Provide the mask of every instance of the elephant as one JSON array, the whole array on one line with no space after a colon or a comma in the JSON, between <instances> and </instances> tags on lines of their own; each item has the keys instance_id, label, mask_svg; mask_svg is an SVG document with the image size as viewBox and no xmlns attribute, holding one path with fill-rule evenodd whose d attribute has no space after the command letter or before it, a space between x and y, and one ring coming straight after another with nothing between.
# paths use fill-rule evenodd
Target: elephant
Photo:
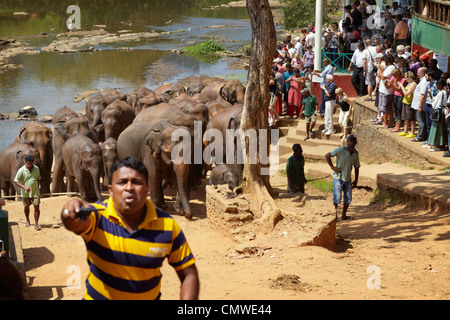
<instances>
[{"instance_id":1,"label":"elephant","mask_svg":"<svg viewBox=\"0 0 450 320\"><path fill-rule=\"evenodd\" d=\"M186 92L188 96L192 97L198 94L200 94L204 87L203 83L199 80L194 80L192 83L191 82L187 88Z\"/></svg>"},{"instance_id":2,"label":"elephant","mask_svg":"<svg viewBox=\"0 0 450 320\"><path fill-rule=\"evenodd\" d=\"M78 116L64 121L58 121L52 128L53 135L52 144L52 148L54 152L53 173L51 189L52 193L64 192L66 191L66 187L64 183L64 178L65 172L62 151L64 143L70 138L78 134L84 135L91 139L93 142L98 143L98 139L96 134L89 126L86 117L82 116Z\"/></svg>"},{"instance_id":3,"label":"elephant","mask_svg":"<svg viewBox=\"0 0 450 320\"><path fill-rule=\"evenodd\" d=\"M129 104L122 100L116 99L113 103L109 104L101 113L101 120L103 124L104 128L105 137L105 141L111 137L117 139L122 131L134 121L135 115L134 111Z\"/></svg>"},{"instance_id":4,"label":"elephant","mask_svg":"<svg viewBox=\"0 0 450 320\"><path fill-rule=\"evenodd\" d=\"M192 130L194 129L194 124L197 119L195 116L186 113L181 110L178 107L168 103L161 103L146 109L136 115L133 123L144 121L148 121L150 119L167 119L171 124L179 126L185 126Z\"/></svg>"},{"instance_id":5,"label":"elephant","mask_svg":"<svg viewBox=\"0 0 450 320\"><path fill-rule=\"evenodd\" d=\"M241 184L241 178L238 172L228 165L224 164L218 164L211 169L210 176L209 185L216 185L227 184L231 190L235 190L234 189Z\"/></svg>"},{"instance_id":6,"label":"elephant","mask_svg":"<svg viewBox=\"0 0 450 320\"><path fill-rule=\"evenodd\" d=\"M83 200L90 202L99 201L103 201L100 186L100 177L103 171L102 155L102 151L98 143L94 142L83 134L77 134L66 141L62 149L64 165L68 179L68 192L72 192L76 190L75 186L77 185Z\"/></svg>"},{"instance_id":7,"label":"elephant","mask_svg":"<svg viewBox=\"0 0 450 320\"><path fill-rule=\"evenodd\" d=\"M142 110L153 106L158 104L162 102L162 99L153 92L148 94L137 101L135 110L134 110L136 115L142 111Z\"/></svg>"},{"instance_id":8,"label":"elephant","mask_svg":"<svg viewBox=\"0 0 450 320\"><path fill-rule=\"evenodd\" d=\"M107 88L109 89L102 90L97 94L90 98L86 99L85 113L89 124L95 132L99 141L104 141L104 130L103 125L101 121L101 113L106 107L117 99L125 101L128 100L127 95L119 93L115 89Z\"/></svg>"},{"instance_id":9,"label":"elephant","mask_svg":"<svg viewBox=\"0 0 450 320\"><path fill-rule=\"evenodd\" d=\"M178 83L177 83L173 85L162 85L155 89L154 91L156 95L162 97L162 96L167 97L169 97L169 100L173 98L175 98L183 94L186 94L186 89L182 84Z\"/></svg>"},{"instance_id":10,"label":"elephant","mask_svg":"<svg viewBox=\"0 0 450 320\"><path fill-rule=\"evenodd\" d=\"M171 97L166 97L161 90L158 94L154 91L145 87L141 86L135 90L131 93L127 102L132 108L136 116L141 110L142 110L167 100Z\"/></svg>"},{"instance_id":11,"label":"elephant","mask_svg":"<svg viewBox=\"0 0 450 320\"><path fill-rule=\"evenodd\" d=\"M210 102L206 102L205 105L208 109L209 120L212 116L213 116L221 111L226 109L226 106L217 101L208 101Z\"/></svg>"},{"instance_id":12,"label":"elephant","mask_svg":"<svg viewBox=\"0 0 450 320\"><path fill-rule=\"evenodd\" d=\"M154 91L150 89L143 86L140 86L131 93L128 98L127 103L131 106L134 111L136 111L136 107L137 103L139 100L140 99L151 93L154 93Z\"/></svg>"},{"instance_id":13,"label":"elephant","mask_svg":"<svg viewBox=\"0 0 450 320\"><path fill-rule=\"evenodd\" d=\"M224 153L226 152L226 144L228 139L227 134L227 130L236 130L240 128L241 119L243 110L243 105L237 104L235 106L226 109L218 113L212 117L208 122L206 127L206 131L203 137L203 142L204 148L211 144L215 141L216 137L215 138L213 134L214 140L206 135L211 133L210 129L218 129L222 136L222 155L214 154L214 162L217 164L221 164L226 162L226 158ZM227 163L230 165L236 170L240 173L242 173L243 167L242 165L238 165L236 155L237 150L236 145L238 145L234 137L235 154L233 155L234 163ZM215 153L215 151L211 153Z\"/></svg>"},{"instance_id":14,"label":"elephant","mask_svg":"<svg viewBox=\"0 0 450 320\"><path fill-rule=\"evenodd\" d=\"M20 128L18 136L15 138L15 142L23 143L31 146L37 149L40 155L41 168L41 193L44 194L50 193L51 175L53 161L52 134L50 128L43 124L35 121L29 121Z\"/></svg>"},{"instance_id":15,"label":"elephant","mask_svg":"<svg viewBox=\"0 0 450 320\"><path fill-rule=\"evenodd\" d=\"M114 138L110 137L104 141L101 145L103 164L104 165L105 177L103 182L104 186L108 186L109 184L109 180L111 172L112 165L118 160L117 144L117 140Z\"/></svg>"},{"instance_id":16,"label":"elephant","mask_svg":"<svg viewBox=\"0 0 450 320\"><path fill-rule=\"evenodd\" d=\"M204 131L207 123L209 119L209 110L205 104L199 102L185 94L181 94L180 96L169 101L169 104L175 105L182 111L186 113L194 116L197 120L202 122L202 127Z\"/></svg>"},{"instance_id":17,"label":"elephant","mask_svg":"<svg viewBox=\"0 0 450 320\"><path fill-rule=\"evenodd\" d=\"M232 105L236 104L243 104L245 96L245 86L241 84L240 80L216 80L205 86L201 91L200 95L209 101L218 101L226 106L226 102Z\"/></svg>"},{"instance_id":18,"label":"elephant","mask_svg":"<svg viewBox=\"0 0 450 320\"><path fill-rule=\"evenodd\" d=\"M59 122L69 120L70 118L77 117L78 115L76 112L69 108L65 106L61 107L63 108L60 108L53 114L52 123L54 125Z\"/></svg>"},{"instance_id":19,"label":"elephant","mask_svg":"<svg viewBox=\"0 0 450 320\"><path fill-rule=\"evenodd\" d=\"M193 143L200 145L203 149L202 142L202 138L208 119L207 108L203 106L198 107L186 105L183 110L182 110L176 106L166 103L162 103L147 109L144 109L141 113L136 116L134 122L147 121L150 119L166 119L173 125L186 127L190 130L192 135L195 140ZM194 163L190 168L190 175L192 178L190 181L191 187L195 188L196 186L201 184L201 180L204 176L204 163L195 163L194 153L192 153L191 163ZM201 132L194 132L196 120L201 122ZM190 113L184 112L185 110Z\"/></svg>"},{"instance_id":20,"label":"elephant","mask_svg":"<svg viewBox=\"0 0 450 320\"><path fill-rule=\"evenodd\" d=\"M97 136L98 140L103 141L104 137L103 125L101 122L101 113L107 106L109 104L105 98L100 92L94 96L90 98L86 101L85 113L88 121L89 126L93 129Z\"/></svg>"},{"instance_id":21,"label":"elephant","mask_svg":"<svg viewBox=\"0 0 450 320\"><path fill-rule=\"evenodd\" d=\"M170 179L177 190L177 196L174 208L179 214L183 214L187 219L192 220L192 212L189 203L189 180L190 164L182 161L178 163L173 163L172 154L173 149L180 141L172 141L172 135L174 131L180 129L189 130L188 128L174 125L165 119L149 118L145 121L140 121L134 122L121 133L117 142L117 151L119 160L131 156L140 160L147 166L149 173L150 194L152 202L158 207L165 210L167 206L164 199L163 184L164 179Z\"/></svg>"},{"instance_id":22,"label":"elephant","mask_svg":"<svg viewBox=\"0 0 450 320\"><path fill-rule=\"evenodd\" d=\"M17 172L25 163L25 156L32 155L35 159L34 164L39 167L41 167L41 163L39 151L37 149L25 144L17 142L13 142L12 144L0 151L0 157L1 161L0 172L1 182L2 180L1 188L3 191L5 196L12 196L17 194L20 195L20 191L18 187L13 182Z\"/></svg>"}]
</instances>

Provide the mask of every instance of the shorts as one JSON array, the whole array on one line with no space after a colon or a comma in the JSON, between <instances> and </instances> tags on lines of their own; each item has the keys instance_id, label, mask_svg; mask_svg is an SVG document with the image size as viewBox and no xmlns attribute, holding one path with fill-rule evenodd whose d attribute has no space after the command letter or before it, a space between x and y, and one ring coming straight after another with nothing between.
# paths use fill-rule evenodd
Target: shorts
<instances>
[{"instance_id":1,"label":"shorts","mask_svg":"<svg viewBox=\"0 0 450 320\"><path fill-rule=\"evenodd\" d=\"M402 103L402 114L401 119L405 121L415 121L415 110L410 107L412 106L404 103Z\"/></svg>"},{"instance_id":2,"label":"shorts","mask_svg":"<svg viewBox=\"0 0 450 320\"><path fill-rule=\"evenodd\" d=\"M346 204L350 204L352 200L352 191L351 182L344 182L343 180L333 179L333 202L334 204L339 205L341 201L342 197L342 192L343 194L343 203Z\"/></svg>"},{"instance_id":3,"label":"shorts","mask_svg":"<svg viewBox=\"0 0 450 320\"><path fill-rule=\"evenodd\" d=\"M379 104L378 106L379 112L387 113L391 111L393 111L393 99L394 95L392 94L385 94L381 92L379 94Z\"/></svg>"},{"instance_id":4,"label":"shorts","mask_svg":"<svg viewBox=\"0 0 450 320\"><path fill-rule=\"evenodd\" d=\"M306 116L305 114L305 123L307 124L312 122L316 122L316 118L315 114L314 114L310 116Z\"/></svg>"},{"instance_id":5,"label":"shorts","mask_svg":"<svg viewBox=\"0 0 450 320\"><path fill-rule=\"evenodd\" d=\"M342 127L346 128L348 127L348 123L349 111L343 111L341 110L339 114L339 124L343 126Z\"/></svg>"},{"instance_id":6,"label":"shorts","mask_svg":"<svg viewBox=\"0 0 450 320\"><path fill-rule=\"evenodd\" d=\"M32 205L36 206L40 204L40 197L37 197L33 198L22 198L22 202L24 206L28 207L28 206Z\"/></svg>"},{"instance_id":7,"label":"shorts","mask_svg":"<svg viewBox=\"0 0 450 320\"><path fill-rule=\"evenodd\" d=\"M365 78L365 83L366 85L370 85L375 86L376 84L376 79L374 71L373 73L373 68L368 68L368 72L367 70Z\"/></svg>"}]
</instances>

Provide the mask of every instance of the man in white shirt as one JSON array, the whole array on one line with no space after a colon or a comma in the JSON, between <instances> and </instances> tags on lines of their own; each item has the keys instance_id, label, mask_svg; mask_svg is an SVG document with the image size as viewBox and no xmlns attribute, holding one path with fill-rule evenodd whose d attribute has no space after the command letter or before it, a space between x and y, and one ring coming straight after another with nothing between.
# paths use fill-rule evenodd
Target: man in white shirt
<instances>
[{"instance_id":1,"label":"man in white shirt","mask_svg":"<svg viewBox=\"0 0 450 320\"><path fill-rule=\"evenodd\" d=\"M295 43L294 47L296 50L300 55L300 57L303 57L303 48L300 37L295 37L297 38L294 38Z\"/></svg>"},{"instance_id":2,"label":"man in white shirt","mask_svg":"<svg viewBox=\"0 0 450 320\"><path fill-rule=\"evenodd\" d=\"M312 46L314 52L315 44L315 34L312 30L311 32L309 32L305 39L307 48L308 46Z\"/></svg>"},{"instance_id":3,"label":"man in white shirt","mask_svg":"<svg viewBox=\"0 0 450 320\"><path fill-rule=\"evenodd\" d=\"M353 65L355 66L351 80L352 83L359 97L365 95L367 91L365 84L365 78L367 66L367 56L363 51L365 50L365 46L363 42L359 41L357 45L357 48L353 54L348 70L350 70Z\"/></svg>"},{"instance_id":4,"label":"man in white shirt","mask_svg":"<svg viewBox=\"0 0 450 320\"><path fill-rule=\"evenodd\" d=\"M379 103L378 107L380 112L383 113L383 128L391 127L394 125L393 110L393 103L394 89L391 84L390 80L392 76L392 73L395 69L394 61L394 57L389 54L385 54L385 64L386 66L380 76L379 93Z\"/></svg>"},{"instance_id":5,"label":"man in white shirt","mask_svg":"<svg viewBox=\"0 0 450 320\"><path fill-rule=\"evenodd\" d=\"M426 67L420 67L417 72L417 76L420 80L420 81L416 88L414 92L413 99L411 105L412 108L416 110L416 118L418 126L418 133L416 137L411 140L416 142L421 141L426 141L427 134L425 113L426 101L426 97L428 89L428 82L425 75L426 71Z\"/></svg>"},{"instance_id":6,"label":"man in white shirt","mask_svg":"<svg viewBox=\"0 0 450 320\"><path fill-rule=\"evenodd\" d=\"M403 17L404 13L403 9L398 6L398 2L393 2L393 6L392 7L389 11L389 13L391 13L394 18L397 15L402 15Z\"/></svg>"},{"instance_id":7,"label":"man in white shirt","mask_svg":"<svg viewBox=\"0 0 450 320\"><path fill-rule=\"evenodd\" d=\"M373 72L374 66L373 64L376 60L377 51L377 47L372 45L372 40L368 37L365 41L366 49L363 51L366 57L367 63L366 71L365 76L365 83L367 86L368 96L369 97L364 100L367 101L372 101L372 98L371 98L374 88L376 84L375 73Z\"/></svg>"},{"instance_id":8,"label":"man in white shirt","mask_svg":"<svg viewBox=\"0 0 450 320\"><path fill-rule=\"evenodd\" d=\"M404 45L398 45L396 48L396 52L399 58L400 57L401 57L405 59L405 60L409 60L408 59L409 56L405 53L405 49Z\"/></svg>"}]
</instances>

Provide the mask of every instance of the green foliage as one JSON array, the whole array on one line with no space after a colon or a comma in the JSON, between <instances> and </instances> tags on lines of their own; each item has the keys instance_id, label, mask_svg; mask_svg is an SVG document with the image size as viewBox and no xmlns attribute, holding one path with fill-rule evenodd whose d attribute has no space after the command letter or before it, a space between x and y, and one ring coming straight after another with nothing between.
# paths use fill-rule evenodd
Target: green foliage
<instances>
[{"instance_id":1,"label":"green foliage","mask_svg":"<svg viewBox=\"0 0 450 320\"><path fill-rule=\"evenodd\" d=\"M324 179L320 179L322 180L318 180L307 182L307 186L308 185L325 193L328 193L333 191L333 181L331 181ZM307 177L306 177L307 179L309 178Z\"/></svg>"},{"instance_id":2,"label":"green foliage","mask_svg":"<svg viewBox=\"0 0 450 320\"><path fill-rule=\"evenodd\" d=\"M194 57L198 60L208 64L213 64L217 62L220 58L220 56L214 53L225 51L225 48L213 38L211 38L205 42L197 44L197 45L185 48L185 52L190 55Z\"/></svg>"},{"instance_id":3,"label":"green foliage","mask_svg":"<svg viewBox=\"0 0 450 320\"><path fill-rule=\"evenodd\" d=\"M283 15L282 22L285 29L290 30L298 29L306 27L310 21L314 23L315 17L316 1L298 0L280 0L281 3L286 3L287 5L280 9ZM338 0L324 0L323 3L323 23L330 23L335 21L332 16L332 14L337 12L342 6L342 1Z\"/></svg>"},{"instance_id":4,"label":"green foliage","mask_svg":"<svg viewBox=\"0 0 450 320\"><path fill-rule=\"evenodd\" d=\"M373 194L371 199L371 203L382 203L386 205L393 205L401 201L401 197L400 193L396 190L392 189L388 189L383 191L376 189Z\"/></svg>"},{"instance_id":5,"label":"green foliage","mask_svg":"<svg viewBox=\"0 0 450 320\"><path fill-rule=\"evenodd\" d=\"M185 52L189 54L194 55L209 54L222 51L225 51L225 48L213 38L211 38L205 42L197 44L197 45L185 48Z\"/></svg>"}]
</instances>

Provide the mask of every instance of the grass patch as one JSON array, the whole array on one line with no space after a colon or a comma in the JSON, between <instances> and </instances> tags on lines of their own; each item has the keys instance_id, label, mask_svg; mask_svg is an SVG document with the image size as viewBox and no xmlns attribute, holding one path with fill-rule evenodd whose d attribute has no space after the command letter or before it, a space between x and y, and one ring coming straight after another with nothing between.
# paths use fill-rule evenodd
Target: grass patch
<instances>
[{"instance_id":1,"label":"grass patch","mask_svg":"<svg viewBox=\"0 0 450 320\"><path fill-rule=\"evenodd\" d=\"M371 203L382 203L388 205L392 205L401 201L401 198L399 194L396 190L390 189L385 190L382 192L378 189L376 189L373 194L372 198L371 199Z\"/></svg>"},{"instance_id":2,"label":"grass patch","mask_svg":"<svg viewBox=\"0 0 450 320\"><path fill-rule=\"evenodd\" d=\"M194 46L187 47L184 51L188 54L194 57L198 60L208 64L213 64L217 62L221 57L215 53L225 51L225 48L214 38L210 39Z\"/></svg>"},{"instance_id":3,"label":"grass patch","mask_svg":"<svg viewBox=\"0 0 450 320\"><path fill-rule=\"evenodd\" d=\"M333 191L333 181L331 181L324 179L320 179L322 180L317 180L308 182L307 185L312 186L312 187L321 191L325 193L328 193ZM306 177L307 180L312 179L314 179L311 177Z\"/></svg>"},{"instance_id":4,"label":"grass patch","mask_svg":"<svg viewBox=\"0 0 450 320\"><path fill-rule=\"evenodd\" d=\"M331 181L324 179L320 179L322 180L317 180L308 182L307 185L308 185L325 193L332 192L333 190L333 181ZM282 176L287 178L287 173L285 169L281 169L280 173ZM306 176L306 180L314 179L314 177L310 177Z\"/></svg>"}]
</instances>

